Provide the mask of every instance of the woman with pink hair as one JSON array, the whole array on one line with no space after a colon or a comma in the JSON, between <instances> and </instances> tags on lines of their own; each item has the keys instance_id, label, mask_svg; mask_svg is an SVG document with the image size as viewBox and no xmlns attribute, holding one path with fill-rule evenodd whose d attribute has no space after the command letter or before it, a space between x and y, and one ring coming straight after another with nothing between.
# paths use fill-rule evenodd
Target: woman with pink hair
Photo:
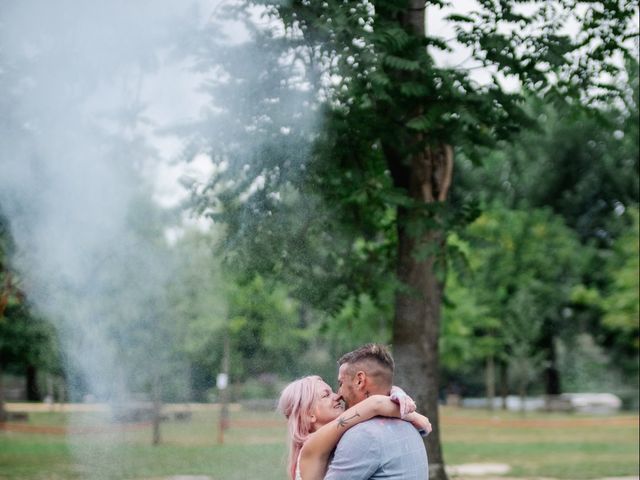
<instances>
[{"instance_id":1,"label":"woman with pink hair","mask_svg":"<svg viewBox=\"0 0 640 480\"><path fill-rule=\"evenodd\" d=\"M431 427L427 418L415 412L415 403L401 390L394 386L395 398L383 395L373 395L345 411L339 396L318 376L306 376L291 383L282 391L277 408L287 417L289 444L288 472L291 480L322 480L325 474L331 453L346 430L375 416L400 417L411 422L418 430L430 431Z\"/></svg>"}]
</instances>

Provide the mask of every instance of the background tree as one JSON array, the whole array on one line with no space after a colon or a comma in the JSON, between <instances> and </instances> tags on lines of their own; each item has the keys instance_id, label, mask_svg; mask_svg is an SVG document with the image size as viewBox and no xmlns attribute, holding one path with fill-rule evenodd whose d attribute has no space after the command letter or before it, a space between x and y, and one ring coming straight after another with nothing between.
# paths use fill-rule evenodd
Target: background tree
<instances>
[{"instance_id":1,"label":"background tree","mask_svg":"<svg viewBox=\"0 0 640 480\"><path fill-rule=\"evenodd\" d=\"M222 69L232 80L213 90L231 89L236 82L264 84L261 97L247 99L248 108L236 119L243 127L250 126L258 154L249 156L205 126L200 131L205 132L215 162L229 167L217 171L205 195L200 195L200 210L212 207L216 218L228 223L232 248L249 253L264 239L271 249L261 251L259 268L287 259L270 270L282 275L298 263L292 253L309 253L305 260L312 274L300 276L294 284L303 286L309 277L315 290L336 292L314 298L341 304L357 286L374 293L382 275L395 271L398 280L394 304L393 341L400 383L414 393L436 425L439 382L438 341L446 259L446 232L469 218L459 204L449 209L447 201L452 182L453 145L478 160L478 146L493 145L496 139L505 139L532 120L522 106L523 94L506 92L497 74L487 86L478 85L464 68L438 68L429 52L450 49L453 42L424 34L425 2L388 0L353 4L334 1L280 3L260 2L273 29L248 28L256 51L268 44L280 46L275 55L263 51L256 75L249 75L223 57ZM619 39L633 36L631 18L636 13L633 4L598 4L578 2L536 3L526 11L516 2L482 1L474 12L449 15L448 20L456 25L456 42L470 48L472 57L482 65L519 80L524 90L549 98L608 98L616 92L599 72L616 74L615 52L629 53ZM277 103L299 94L287 79L299 79L301 70L317 90L324 107L324 124L305 169L298 168L295 160L313 138L305 135L307 126L284 120ZM301 207L320 197L329 208L330 217L316 211L304 228L286 229L287 237L298 240L303 247L320 238L331 242L331 250L296 249L292 242L277 235L276 223L297 198ZM428 438L432 478L446 478L437 428ZM357 234L373 246L359 263L345 267L344 254L351 251ZM381 276L368 275L365 282L349 282L350 274L362 265ZM578 35L561 34L562 26L571 18L578 19ZM217 195L210 195L227 178L234 178L232 187ZM283 202L276 199L292 186L299 191ZM209 45L201 55L205 62L214 62ZM325 78L336 78L335 84L321 84ZM249 12L255 2L247 2L243 7ZM260 188L249 188L260 177Z\"/></svg>"},{"instance_id":2,"label":"background tree","mask_svg":"<svg viewBox=\"0 0 640 480\"><path fill-rule=\"evenodd\" d=\"M572 288L580 282L580 275L585 265L584 256L588 251L581 252L580 246L573 232L564 225L561 219L545 210L521 211L508 210L498 206L490 208L468 228L468 234L475 247L475 254L471 261L476 266L475 287L480 292L480 302L489 308L492 316L501 319L507 315L519 322L524 322L521 310L510 304L517 297L527 305L534 302L535 308L530 305L528 314L536 318L534 323L540 327L531 329L536 334L528 340L531 347L544 352L546 377L558 370L554 343L547 349L548 336L554 338L571 329L571 325L561 312L571 303ZM501 333L508 322L504 319L500 326L492 332L494 336L501 337ZM501 358L508 361L509 354L508 350Z\"/></svg>"},{"instance_id":3,"label":"background tree","mask_svg":"<svg viewBox=\"0 0 640 480\"><path fill-rule=\"evenodd\" d=\"M0 215L0 280L2 286L0 290L0 422L5 418L4 403L4 393L2 377L4 373L12 373L25 377L27 401L41 401L41 393L39 389L38 372L60 373L60 361L56 335L52 326L36 314L20 287L18 277L11 265L11 256L14 252L14 245L6 218Z\"/></svg>"},{"instance_id":4,"label":"background tree","mask_svg":"<svg viewBox=\"0 0 640 480\"><path fill-rule=\"evenodd\" d=\"M639 222L640 218L638 207L629 208L628 214L629 224L628 228L614 243L613 253L608 262L607 272L611 280L603 301L604 316L603 323L605 327L621 333L621 337L627 339L636 350L640 347L638 336L638 329L640 324L639 303L640 281L638 275L640 264L638 253L640 246Z\"/></svg>"},{"instance_id":5,"label":"background tree","mask_svg":"<svg viewBox=\"0 0 640 480\"><path fill-rule=\"evenodd\" d=\"M595 361L601 365L602 372L591 373L591 378L596 377L598 373L608 380L610 390L615 391L622 397L628 407L633 408L638 404L637 390L639 341L638 322L638 241L638 206L628 208L616 223L627 222L627 226L614 241L611 249L604 251L604 266L602 274L603 282L599 288L584 286L574 289L572 297L576 317L589 327L591 335L578 338L576 344L566 346L577 352L584 350L592 352ZM576 368L576 376L580 377L580 370ZM620 229L619 223L615 228Z\"/></svg>"},{"instance_id":6,"label":"background tree","mask_svg":"<svg viewBox=\"0 0 640 480\"><path fill-rule=\"evenodd\" d=\"M287 287L272 278L264 278L259 275L251 277L246 272L234 273L217 257L216 244L220 237L212 232L186 231L172 248L178 262L171 290L172 317L183 325L182 338L176 338L182 352L190 360L192 394L203 401L215 383L215 375L222 371L225 339L228 341L230 352L230 380L232 384L232 394L236 398L272 398L278 395L279 382L276 376L297 377L312 371L333 374L333 363L329 357L317 312L303 308L300 302L291 297Z\"/></svg>"},{"instance_id":7,"label":"background tree","mask_svg":"<svg viewBox=\"0 0 640 480\"><path fill-rule=\"evenodd\" d=\"M626 66L630 85L619 85L624 92L623 101L594 110L585 109L581 104L548 104L532 97L527 102L531 116L541 120L537 128L524 130L509 143L503 142L486 155L481 170L469 159L461 155L458 164L458 188L455 193L454 203L467 202L476 199L488 203L497 202L512 208L529 208L550 207L578 235L588 262L583 269L581 282L596 293L607 286L609 280L605 274L607 258L615 238L623 232L627 223L620 213L627 207L638 203L638 176L627 172L638 172L637 120L638 116L637 95L637 61L631 58ZM599 308L590 309L582 302L581 306L571 305L571 311L575 312L573 335L603 331ZM557 362L551 362L546 369L546 393L557 394L563 389ZM546 329L546 340L539 346L547 352L547 359L555 359L554 346L559 337L554 329ZM594 338L604 341L607 335L596 333ZM563 332L564 341L568 340L569 330Z\"/></svg>"},{"instance_id":8,"label":"background tree","mask_svg":"<svg viewBox=\"0 0 640 480\"><path fill-rule=\"evenodd\" d=\"M540 315L538 306L541 299L535 299L529 290L523 288L516 292L509 300L509 304L504 313L505 317L502 324L502 335L504 339L504 345L508 352L505 356L509 368L509 372L517 387L517 391L520 398L520 410L523 415L526 410L526 399L528 386L536 377L542 368L544 360L544 353L537 349L534 340L540 337L543 326L544 318Z\"/></svg>"},{"instance_id":9,"label":"background tree","mask_svg":"<svg viewBox=\"0 0 640 480\"><path fill-rule=\"evenodd\" d=\"M477 287L478 267L472 270L469 264L461 268L454 268L447 274L446 293L443 308L442 329L440 339L440 346L442 377L441 384L447 386L447 394L478 396L486 394L488 408L492 409L496 392L496 366L504 356L502 338L497 335L501 324L501 318L493 316L489 306L481 302L482 289ZM450 242L460 245L465 245L456 235ZM472 255L471 251L467 244L464 249L468 259ZM455 405L456 398L452 397ZM485 369L479 368L481 364Z\"/></svg>"},{"instance_id":10,"label":"background tree","mask_svg":"<svg viewBox=\"0 0 640 480\"><path fill-rule=\"evenodd\" d=\"M60 360L58 351L57 338L53 327L43 319L36 316L27 302L11 303L6 309L4 318L0 324L0 360L2 371L22 376L25 380L26 392L26 400L31 401L42 401L39 379L39 373L58 374L60 369Z\"/></svg>"},{"instance_id":11,"label":"background tree","mask_svg":"<svg viewBox=\"0 0 640 480\"><path fill-rule=\"evenodd\" d=\"M182 335L175 339L179 349L190 362L190 382L191 398L201 401L207 401L206 391L215 383L215 375L219 371L219 364L222 354L222 345L223 329L227 316L227 299L228 287L222 276L220 266L214 254L215 237L211 234L204 233L194 229L185 231L171 248L176 264L176 270L168 291L171 314L175 322L183 324Z\"/></svg>"},{"instance_id":12,"label":"background tree","mask_svg":"<svg viewBox=\"0 0 640 480\"><path fill-rule=\"evenodd\" d=\"M15 294L13 275L9 267L9 256L12 249L12 241L7 220L0 214L0 303L0 322L4 325L6 321L5 314L7 307ZM6 414L4 406L4 402L3 365L5 363L0 356L0 422L6 418Z\"/></svg>"}]
</instances>

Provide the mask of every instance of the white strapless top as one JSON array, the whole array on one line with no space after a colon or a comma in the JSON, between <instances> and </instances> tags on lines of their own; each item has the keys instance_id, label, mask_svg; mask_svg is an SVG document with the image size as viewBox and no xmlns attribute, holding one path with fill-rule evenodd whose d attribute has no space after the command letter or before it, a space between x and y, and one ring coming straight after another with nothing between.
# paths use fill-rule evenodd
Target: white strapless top
<instances>
[{"instance_id":1,"label":"white strapless top","mask_svg":"<svg viewBox=\"0 0 640 480\"><path fill-rule=\"evenodd\" d=\"M300 472L300 456L298 456L295 472L295 480L302 480L302 478Z\"/></svg>"}]
</instances>

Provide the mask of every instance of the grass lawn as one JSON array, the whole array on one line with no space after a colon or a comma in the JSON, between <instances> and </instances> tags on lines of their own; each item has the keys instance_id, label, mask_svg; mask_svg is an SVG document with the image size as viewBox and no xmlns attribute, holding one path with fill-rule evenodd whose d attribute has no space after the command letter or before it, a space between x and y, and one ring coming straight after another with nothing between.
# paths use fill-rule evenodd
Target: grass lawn
<instances>
[{"instance_id":1,"label":"grass lawn","mask_svg":"<svg viewBox=\"0 0 640 480\"><path fill-rule=\"evenodd\" d=\"M113 426L95 414L31 413L28 425L56 428L99 423L105 431L76 433L66 436L55 433L0 431L0 480L158 479L173 475L207 475L216 480L244 480L249 479L284 480L285 434L284 422L274 413L238 411L232 412L232 423L222 446L217 443L217 413L211 410L194 412L191 422L168 421L162 425L162 445L155 447L150 445L151 429L147 427L126 431L113 431ZM449 464L498 462L512 465L510 476L530 477L535 476L582 479L610 476L629 476L638 474L638 416L600 417L582 417L574 415L529 415L523 421L519 415L451 409L442 410L442 435L445 458Z\"/></svg>"},{"instance_id":2,"label":"grass lawn","mask_svg":"<svg viewBox=\"0 0 640 480\"><path fill-rule=\"evenodd\" d=\"M475 463L505 463L511 466L510 476L533 477L551 477L575 479L583 479L622 476L637 476L639 465L639 433L637 416L589 417L574 415L544 414L529 414L524 420L517 414L478 412L445 409L443 413L442 437L445 459L448 464Z\"/></svg>"}]
</instances>

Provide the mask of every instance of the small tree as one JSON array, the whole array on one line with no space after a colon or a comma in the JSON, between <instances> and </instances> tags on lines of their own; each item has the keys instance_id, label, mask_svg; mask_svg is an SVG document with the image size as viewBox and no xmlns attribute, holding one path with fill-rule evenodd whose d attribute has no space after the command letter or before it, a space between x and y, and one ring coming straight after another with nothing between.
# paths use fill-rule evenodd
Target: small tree
<instances>
[{"instance_id":1,"label":"small tree","mask_svg":"<svg viewBox=\"0 0 640 480\"><path fill-rule=\"evenodd\" d=\"M544 353L536 348L535 340L541 336L544 320L544 315L538 307L542 299L538 299L524 286L509 300L504 316L502 331L505 348L504 356L507 360L510 374L517 387L517 391L520 398L520 406L522 415L526 410L526 399L528 385L537 378L544 364Z\"/></svg>"}]
</instances>

